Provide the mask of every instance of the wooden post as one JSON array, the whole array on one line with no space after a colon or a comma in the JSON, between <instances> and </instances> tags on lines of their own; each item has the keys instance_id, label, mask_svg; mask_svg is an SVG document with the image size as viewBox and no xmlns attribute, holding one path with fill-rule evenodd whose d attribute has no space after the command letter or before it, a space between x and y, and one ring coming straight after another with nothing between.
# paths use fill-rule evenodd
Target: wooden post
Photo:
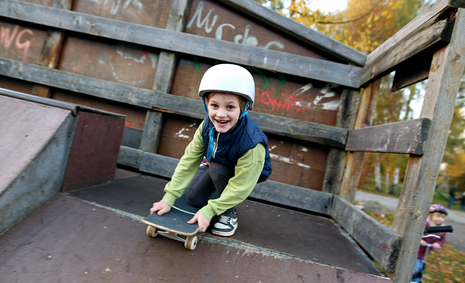
<instances>
[{"instance_id":1,"label":"wooden post","mask_svg":"<svg viewBox=\"0 0 465 283\"><path fill-rule=\"evenodd\" d=\"M465 62L465 9L458 9L450 44L435 53L433 59L429 75L429 79L420 118L429 118L432 122L430 132L423 157L410 156L392 230L403 237L403 241L393 278L394 282L410 282L415 261L419 248L426 220L433 197L438 172L441 164L455 105L456 97L464 70Z\"/></svg>"},{"instance_id":2,"label":"wooden post","mask_svg":"<svg viewBox=\"0 0 465 283\"><path fill-rule=\"evenodd\" d=\"M39 66L55 69L57 66L60 57L62 45L64 37L64 31L48 30L47 35L45 39L41 54L41 59L39 63ZM46 98L51 98L51 88L47 86L39 85L33 85L32 94L38 96ZM73 2L73 0L54 0L53 7L56 8L70 10Z\"/></svg>"},{"instance_id":3,"label":"wooden post","mask_svg":"<svg viewBox=\"0 0 465 283\"><path fill-rule=\"evenodd\" d=\"M336 195L340 194L341 185L347 154L345 150L332 148L328 154L324 178L322 186L322 192L332 193ZM341 101L338 112L336 125L334 126L351 130L354 126L358 105L360 101L360 91L347 88L343 90L341 97Z\"/></svg>"},{"instance_id":4,"label":"wooden post","mask_svg":"<svg viewBox=\"0 0 465 283\"><path fill-rule=\"evenodd\" d=\"M341 197L352 204L355 200L355 195L359 182L364 159L365 153L363 152L348 152L346 160L346 168L345 170L341 188ZM355 129L363 128L372 125L372 121L375 113L381 79L379 79L362 89L362 95L358 113L354 128Z\"/></svg>"},{"instance_id":5,"label":"wooden post","mask_svg":"<svg viewBox=\"0 0 465 283\"><path fill-rule=\"evenodd\" d=\"M148 152L157 153L162 128L163 126L163 113L153 110L148 110L146 116L145 125L140 146L141 150ZM160 54L157 67L154 84L152 90L162 92L169 93L171 88L174 73L176 66L176 53L163 51ZM182 32L184 28L190 4L190 0L173 0L167 25L166 29L169 30Z\"/></svg>"}]
</instances>

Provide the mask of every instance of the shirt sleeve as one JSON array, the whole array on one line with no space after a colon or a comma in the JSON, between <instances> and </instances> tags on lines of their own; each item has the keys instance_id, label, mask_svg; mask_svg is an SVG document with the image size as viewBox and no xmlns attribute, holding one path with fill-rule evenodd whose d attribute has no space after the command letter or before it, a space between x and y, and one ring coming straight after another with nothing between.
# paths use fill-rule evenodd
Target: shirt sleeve
<instances>
[{"instance_id":1,"label":"shirt sleeve","mask_svg":"<svg viewBox=\"0 0 465 283\"><path fill-rule=\"evenodd\" d=\"M218 199L209 200L207 205L200 209L201 212L210 219L215 215L219 215L228 209L237 205L245 200L251 193L258 181L264 166L266 149L262 144L258 144L255 148L249 150L240 158L239 158L235 167L235 176L229 180L228 184L221 195Z\"/></svg>"},{"instance_id":2,"label":"shirt sleeve","mask_svg":"<svg viewBox=\"0 0 465 283\"><path fill-rule=\"evenodd\" d=\"M170 181L166 185L164 190L165 194L162 201L173 207L175 200L182 196L197 172L205 153L205 148L202 135L202 131L203 121L196 131L193 139L186 148L184 154L181 158Z\"/></svg>"}]
</instances>

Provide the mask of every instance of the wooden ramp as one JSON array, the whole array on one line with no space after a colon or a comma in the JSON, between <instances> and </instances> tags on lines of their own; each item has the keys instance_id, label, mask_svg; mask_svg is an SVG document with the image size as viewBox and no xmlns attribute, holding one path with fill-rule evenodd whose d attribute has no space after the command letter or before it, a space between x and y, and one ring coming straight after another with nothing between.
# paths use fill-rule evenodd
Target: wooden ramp
<instances>
[{"instance_id":1,"label":"wooden ramp","mask_svg":"<svg viewBox=\"0 0 465 283\"><path fill-rule=\"evenodd\" d=\"M237 233L231 238L222 238L206 233L200 235L200 241L195 251L187 251L181 243L163 237L151 238L145 234L145 225L138 220L148 214L148 207L162 195L162 189L166 181L141 175L134 177L119 179L113 182L59 195L35 211L0 237L0 272L5 282L26 282L33 277L36 282L98 282L108 280L112 282L141 282L145 281L168 282L269 282L392 282L386 278L380 277L378 270L350 238L330 219L275 207L248 200L238 207L239 225Z\"/></svg>"},{"instance_id":2,"label":"wooden ramp","mask_svg":"<svg viewBox=\"0 0 465 283\"><path fill-rule=\"evenodd\" d=\"M104 183L113 179L124 122L124 116L34 96L0 88L0 213L1 217L0 226L0 233L48 200L60 192L81 187Z\"/></svg>"}]
</instances>

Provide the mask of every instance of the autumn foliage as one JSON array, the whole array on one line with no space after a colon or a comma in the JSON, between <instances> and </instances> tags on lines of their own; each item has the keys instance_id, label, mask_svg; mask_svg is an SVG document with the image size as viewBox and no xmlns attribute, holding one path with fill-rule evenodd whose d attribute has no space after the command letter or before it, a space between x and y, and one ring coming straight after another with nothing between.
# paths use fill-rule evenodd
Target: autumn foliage
<instances>
[{"instance_id":1,"label":"autumn foliage","mask_svg":"<svg viewBox=\"0 0 465 283\"><path fill-rule=\"evenodd\" d=\"M446 242L441 250L433 251L429 253L425 270L425 274L423 277L423 283L433 283L440 282L455 283L464 282L465 274L465 253L454 248L447 244L447 238ZM391 211L385 214L377 214L366 211L369 215L387 227L391 227L394 219L394 215Z\"/></svg>"}]
</instances>

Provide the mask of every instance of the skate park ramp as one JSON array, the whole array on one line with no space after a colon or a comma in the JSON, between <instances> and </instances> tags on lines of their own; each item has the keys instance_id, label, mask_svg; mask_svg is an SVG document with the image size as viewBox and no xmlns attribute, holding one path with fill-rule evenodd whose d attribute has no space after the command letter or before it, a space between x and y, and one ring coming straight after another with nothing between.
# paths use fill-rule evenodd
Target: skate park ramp
<instances>
[{"instance_id":1,"label":"skate park ramp","mask_svg":"<svg viewBox=\"0 0 465 283\"><path fill-rule=\"evenodd\" d=\"M5 282L26 282L32 278L37 282L232 282L366 282L374 283L393 282L381 276L379 271L365 254L330 219L247 200L238 207L239 227L237 233L231 238L216 237L207 232L199 234L199 243L194 251L185 249L183 243L160 236L152 238L145 234L146 226L139 221L148 214L148 210L153 202L161 198L166 180L127 171L112 182L59 194L0 236L0 272Z\"/></svg>"},{"instance_id":2,"label":"skate park ramp","mask_svg":"<svg viewBox=\"0 0 465 283\"><path fill-rule=\"evenodd\" d=\"M71 110L59 108L0 95L0 127L1 131L0 140L0 212L2 219L0 226L0 231L4 230L49 199L59 193L72 143L77 120Z\"/></svg>"},{"instance_id":3,"label":"skate park ramp","mask_svg":"<svg viewBox=\"0 0 465 283\"><path fill-rule=\"evenodd\" d=\"M101 125L108 126L104 123L93 123L85 118L96 114L100 120L105 117L115 118L120 125L120 136L118 140L118 128L114 126L110 134L106 130L103 134L114 140L113 148L119 149L124 121L124 116L105 113L90 113L90 109L83 109L76 105L50 100L0 88L0 217L0 233L18 221L61 191L64 180L84 179L79 177L83 169L73 169L77 167L86 167L79 163L86 152L94 152L90 150L82 151L81 139L86 141L85 145L95 151L104 152L94 144L100 143L99 137L91 138L86 133L95 126L101 131ZM92 169L93 174L88 174L87 179L92 183L79 184L75 182L68 181L66 186L74 189L92 184L97 184L113 180L102 173L103 169ZM111 164L105 167L111 169L113 174L116 166L118 150L110 156L102 154L97 157L106 160L112 160ZM98 164L98 160L90 158L88 164ZM110 142L100 147L112 148ZM99 176L99 180L94 180L93 175Z\"/></svg>"}]
</instances>

